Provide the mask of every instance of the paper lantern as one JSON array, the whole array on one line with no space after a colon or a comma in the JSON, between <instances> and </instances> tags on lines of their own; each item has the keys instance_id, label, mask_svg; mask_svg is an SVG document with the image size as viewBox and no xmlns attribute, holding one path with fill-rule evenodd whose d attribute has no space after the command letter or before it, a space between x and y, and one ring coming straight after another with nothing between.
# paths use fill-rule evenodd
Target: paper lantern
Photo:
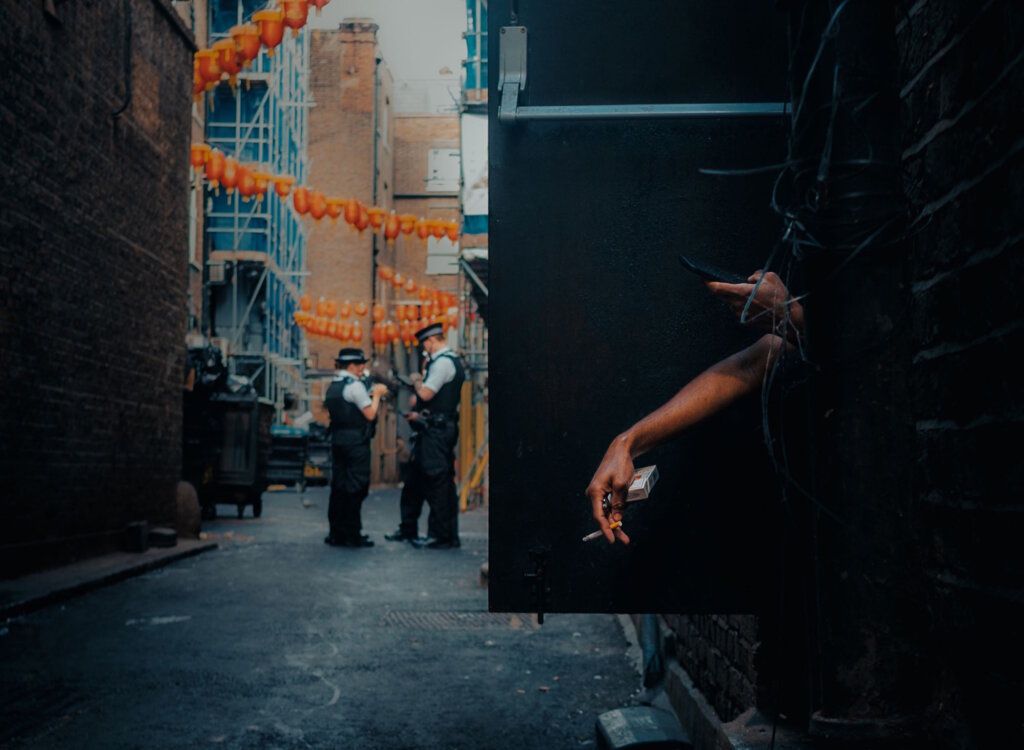
<instances>
[{"instance_id":1,"label":"paper lantern","mask_svg":"<svg viewBox=\"0 0 1024 750\"><path fill-rule=\"evenodd\" d=\"M430 223L430 234L437 239L441 239L445 235L446 229L446 223L442 220L432 220Z\"/></svg>"},{"instance_id":2,"label":"paper lantern","mask_svg":"<svg viewBox=\"0 0 1024 750\"><path fill-rule=\"evenodd\" d=\"M272 179L275 185L275 190L279 197L284 198L289 195L292 186L296 181L294 177L283 175L275 175Z\"/></svg>"},{"instance_id":3,"label":"paper lantern","mask_svg":"<svg viewBox=\"0 0 1024 750\"><path fill-rule=\"evenodd\" d=\"M195 53L194 58L199 74L203 79L207 90L213 89L221 79L223 73L218 62L219 53L211 49L203 49Z\"/></svg>"},{"instance_id":4,"label":"paper lantern","mask_svg":"<svg viewBox=\"0 0 1024 750\"><path fill-rule=\"evenodd\" d=\"M300 296L299 305L301 310L305 312L309 312L312 308L312 302L311 298L307 295Z\"/></svg>"},{"instance_id":5,"label":"paper lantern","mask_svg":"<svg viewBox=\"0 0 1024 750\"><path fill-rule=\"evenodd\" d=\"M230 29L229 34L235 45L237 53L242 62L242 67L248 67L254 59L258 57L261 45L260 31L258 25L250 23L235 26Z\"/></svg>"},{"instance_id":6,"label":"paper lantern","mask_svg":"<svg viewBox=\"0 0 1024 750\"><path fill-rule=\"evenodd\" d=\"M367 313L367 306L365 302L360 301L353 306L353 310L357 316L364 317Z\"/></svg>"},{"instance_id":7,"label":"paper lantern","mask_svg":"<svg viewBox=\"0 0 1024 750\"><path fill-rule=\"evenodd\" d=\"M340 336L343 341L351 339L352 337L353 324L347 321L341 324L341 331Z\"/></svg>"},{"instance_id":8,"label":"paper lantern","mask_svg":"<svg viewBox=\"0 0 1024 750\"><path fill-rule=\"evenodd\" d=\"M417 285L414 279L410 277L405 283L404 288L406 292L410 294L416 291Z\"/></svg>"},{"instance_id":9,"label":"paper lantern","mask_svg":"<svg viewBox=\"0 0 1024 750\"><path fill-rule=\"evenodd\" d=\"M430 235L430 223L422 217L420 217L415 226L417 236L423 241L424 245Z\"/></svg>"},{"instance_id":10,"label":"paper lantern","mask_svg":"<svg viewBox=\"0 0 1024 750\"><path fill-rule=\"evenodd\" d=\"M325 305L325 313L328 318L333 318L337 315L338 309L337 303L333 300L328 300Z\"/></svg>"},{"instance_id":11,"label":"paper lantern","mask_svg":"<svg viewBox=\"0 0 1024 750\"><path fill-rule=\"evenodd\" d=\"M388 320L385 325L385 335L387 341L394 342L398 337L398 327L395 322Z\"/></svg>"},{"instance_id":12,"label":"paper lantern","mask_svg":"<svg viewBox=\"0 0 1024 750\"><path fill-rule=\"evenodd\" d=\"M233 157L226 157L224 164L223 174L221 176L221 184L225 187L228 194L232 194L237 184L238 174L238 163Z\"/></svg>"},{"instance_id":13,"label":"paper lantern","mask_svg":"<svg viewBox=\"0 0 1024 750\"><path fill-rule=\"evenodd\" d=\"M255 191L257 201L261 201L268 188L269 184L272 179L272 175L265 171L253 171L253 176L256 182Z\"/></svg>"},{"instance_id":14,"label":"paper lantern","mask_svg":"<svg viewBox=\"0 0 1024 750\"><path fill-rule=\"evenodd\" d=\"M375 233L383 226L384 217L387 212L385 209L377 207L368 207L366 211L369 220L369 224Z\"/></svg>"},{"instance_id":15,"label":"paper lantern","mask_svg":"<svg viewBox=\"0 0 1024 750\"><path fill-rule=\"evenodd\" d=\"M395 274L391 281L392 285L395 289L400 289L403 285L405 280L401 273L395 273Z\"/></svg>"},{"instance_id":16,"label":"paper lantern","mask_svg":"<svg viewBox=\"0 0 1024 750\"><path fill-rule=\"evenodd\" d=\"M309 212L310 208L310 197L309 192L305 187L299 186L294 189L292 193L293 201L293 205L297 213L303 215Z\"/></svg>"},{"instance_id":17,"label":"paper lantern","mask_svg":"<svg viewBox=\"0 0 1024 750\"><path fill-rule=\"evenodd\" d=\"M383 265L378 268L378 275L383 281L388 282L394 277L394 272L391 266Z\"/></svg>"},{"instance_id":18,"label":"paper lantern","mask_svg":"<svg viewBox=\"0 0 1024 750\"><path fill-rule=\"evenodd\" d=\"M429 287L421 286L418 291L417 297L422 301L426 301L430 295L430 291Z\"/></svg>"},{"instance_id":19,"label":"paper lantern","mask_svg":"<svg viewBox=\"0 0 1024 750\"><path fill-rule=\"evenodd\" d=\"M297 37L299 30L306 24L309 11L308 0L280 0L280 5L284 15L283 21L285 26L289 27L292 31L293 37Z\"/></svg>"},{"instance_id":20,"label":"paper lantern","mask_svg":"<svg viewBox=\"0 0 1024 750\"><path fill-rule=\"evenodd\" d=\"M384 235L386 239L386 243L390 245L394 243L400 232L400 223L398 218L393 210L386 218L384 228Z\"/></svg>"},{"instance_id":21,"label":"paper lantern","mask_svg":"<svg viewBox=\"0 0 1024 750\"><path fill-rule=\"evenodd\" d=\"M320 297L315 304L315 312L318 317L322 317L326 315L326 301L324 297Z\"/></svg>"},{"instance_id":22,"label":"paper lantern","mask_svg":"<svg viewBox=\"0 0 1024 750\"><path fill-rule=\"evenodd\" d=\"M338 326L337 321L333 320L329 320L327 332L327 335L333 338L337 336L338 332Z\"/></svg>"},{"instance_id":23,"label":"paper lantern","mask_svg":"<svg viewBox=\"0 0 1024 750\"><path fill-rule=\"evenodd\" d=\"M217 62L221 70L228 75L229 82L233 90L236 84L237 74L242 70L242 64L241 59L237 52L234 41L230 39L223 39L213 44L211 48L217 55Z\"/></svg>"},{"instance_id":24,"label":"paper lantern","mask_svg":"<svg viewBox=\"0 0 1024 750\"><path fill-rule=\"evenodd\" d=\"M360 324L358 320L353 322L350 338L351 341L358 344L362 341L363 336L363 332Z\"/></svg>"},{"instance_id":25,"label":"paper lantern","mask_svg":"<svg viewBox=\"0 0 1024 750\"><path fill-rule=\"evenodd\" d=\"M333 224L341 215L344 208L345 200L338 198L326 198L326 211Z\"/></svg>"},{"instance_id":26,"label":"paper lantern","mask_svg":"<svg viewBox=\"0 0 1024 750\"><path fill-rule=\"evenodd\" d=\"M248 201L256 192L256 179L252 170L243 164L239 164L237 170L237 186L239 193L242 197L243 201Z\"/></svg>"},{"instance_id":27,"label":"paper lantern","mask_svg":"<svg viewBox=\"0 0 1024 750\"><path fill-rule=\"evenodd\" d=\"M360 205L359 215L354 225L357 230L361 233L369 226L369 219L367 209Z\"/></svg>"},{"instance_id":28,"label":"paper lantern","mask_svg":"<svg viewBox=\"0 0 1024 750\"><path fill-rule=\"evenodd\" d=\"M460 233L460 227L458 221L454 221L450 222L447 222L445 226L445 233L449 239L453 244L458 241Z\"/></svg>"},{"instance_id":29,"label":"paper lantern","mask_svg":"<svg viewBox=\"0 0 1024 750\"><path fill-rule=\"evenodd\" d=\"M385 315L385 311L383 305L379 304L375 304L373 307L373 312L372 317L375 322L379 322L383 320Z\"/></svg>"},{"instance_id":30,"label":"paper lantern","mask_svg":"<svg viewBox=\"0 0 1024 750\"><path fill-rule=\"evenodd\" d=\"M414 232L416 228L416 222L417 218L415 214L402 214L398 216L400 231L407 236Z\"/></svg>"},{"instance_id":31,"label":"paper lantern","mask_svg":"<svg viewBox=\"0 0 1024 750\"><path fill-rule=\"evenodd\" d=\"M354 199L349 199L344 206L344 219L348 225L355 225L360 215L360 203Z\"/></svg>"},{"instance_id":32,"label":"paper lantern","mask_svg":"<svg viewBox=\"0 0 1024 750\"><path fill-rule=\"evenodd\" d=\"M211 150L207 144L203 143L191 144L190 151L190 162L193 168L197 170L202 170L205 166L206 161Z\"/></svg>"},{"instance_id":33,"label":"paper lantern","mask_svg":"<svg viewBox=\"0 0 1024 750\"><path fill-rule=\"evenodd\" d=\"M283 13L276 10L264 10L253 13L252 20L258 24L261 43L267 48L267 56L273 56L274 50L282 41L284 32Z\"/></svg>"},{"instance_id":34,"label":"paper lantern","mask_svg":"<svg viewBox=\"0 0 1024 750\"><path fill-rule=\"evenodd\" d=\"M326 214L327 208L326 199L323 193L319 191L311 191L309 194L309 213L312 218L319 220Z\"/></svg>"},{"instance_id":35,"label":"paper lantern","mask_svg":"<svg viewBox=\"0 0 1024 750\"><path fill-rule=\"evenodd\" d=\"M349 300L345 299L339 306L338 312L340 317L344 319L349 317L352 311L352 306Z\"/></svg>"},{"instance_id":36,"label":"paper lantern","mask_svg":"<svg viewBox=\"0 0 1024 750\"><path fill-rule=\"evenodd\" d=\"M310 4L316 8L316 15L319 16L323 7L328 4L329 0L309 0Z\"/></svg>"}]
</instances>

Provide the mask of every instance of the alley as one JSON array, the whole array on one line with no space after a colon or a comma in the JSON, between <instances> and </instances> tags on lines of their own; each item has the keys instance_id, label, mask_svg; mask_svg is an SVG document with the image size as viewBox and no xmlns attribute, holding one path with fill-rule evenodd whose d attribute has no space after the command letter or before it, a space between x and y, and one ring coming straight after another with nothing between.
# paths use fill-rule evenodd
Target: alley
<instances>
[{"instance_id":1,"label":"alley","mask_svg":"<svg viewBox=\"0 0 1024 750\"><path fill-rule=\"evenodd\" d=\"M364 505L364 527L377 545L367 550L324 546L327 490L310 488L304 495L290 491L265 493L263 517L236 519L231 507L221 505L222 518L204 523L204 533L221 545L217 549L1 624L0 748L557 748L594 747L594 719L602 712L634 702L640 681L620 621L613 615L552 615L540 627L530 615L487 613L487 593L478 576L487 555L486 509L461 514L461 550L421 550L382 539L397 521L397 489L374 490Z\"/></svg>"}]
</instances>

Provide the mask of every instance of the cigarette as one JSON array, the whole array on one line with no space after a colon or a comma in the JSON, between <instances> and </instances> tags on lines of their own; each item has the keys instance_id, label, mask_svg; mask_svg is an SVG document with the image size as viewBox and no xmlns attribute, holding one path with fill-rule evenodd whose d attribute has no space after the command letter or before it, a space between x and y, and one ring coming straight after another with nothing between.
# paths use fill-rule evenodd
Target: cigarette
<instances>
[{"instance_id":1,"label":"cigarette","mask_svg":"<svg viewBox=\"0 0 1024 750\"><path fill-rule=\"evenodd\" d=\"M603 536L603 530L598 530L587 535L581 538L583 542L587 542L600 537ZM622 525L621 521L616 521L609 525L609 529L614 529L619 527Z\"/></svg>"}]
</instances>

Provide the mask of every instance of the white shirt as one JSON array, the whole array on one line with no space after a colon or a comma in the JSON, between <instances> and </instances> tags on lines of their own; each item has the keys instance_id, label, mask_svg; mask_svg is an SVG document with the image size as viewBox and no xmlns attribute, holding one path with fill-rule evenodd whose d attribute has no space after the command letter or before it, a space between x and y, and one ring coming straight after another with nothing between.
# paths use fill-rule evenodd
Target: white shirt
<instances>
[{"instance_id":1,"label":"white shirt","mask_svg":"<svg viewBox=\"0 0 1024 750\"><path fill-rule=\"evenodd\" d=\"M451 353L450 347L446 347L434 353L430 358L431 363L427 379L423 382L422 387L430 390L436 395L443 386L454 379L456 375L456 370L455 365L449 357L443 357L442 354Z\"/></svg>"},{"instance_id":2,"label":"white shirt","mask_svg":"<svg viewBox=\"0 0 1024 750\"><path fill-rule=\"evenodd\" d=\"M335 376L334 381L339 382L349 381L344 386L342 392L342 397L347 401L354 404L361 410L372 405L372 401L364 385L358 378L347 372L341 372Z\"/></svg>"}]
</instances>

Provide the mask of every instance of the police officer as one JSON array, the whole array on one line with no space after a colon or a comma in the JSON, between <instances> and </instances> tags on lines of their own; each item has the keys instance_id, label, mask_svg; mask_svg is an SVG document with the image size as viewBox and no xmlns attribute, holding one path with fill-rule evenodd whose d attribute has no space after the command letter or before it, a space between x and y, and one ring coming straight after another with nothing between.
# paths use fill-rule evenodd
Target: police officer
<instances>
[{"instance_id":1,"label":"police officer","mask_svg":"<svg viewBox=\"0 0 1024 750\"><path fill-rule=\"evenodd\" d=\"M443 325L436 322L416 332L416 338L428 357L425 375L417 374L411 377L415 395L415 411L409 415L412 422L418 421L419 434L412 455L412 470L430 507L428 526L430 536L418 541L418 546L434 549L446 549L460 546L458 534L458 510L454 479L454 451L458 436L458 411L465 374L461 363L445 342Z\"/></svg>"},{"instance_id":2,"label":"police officer","mask_svg":"<svg viewBox=\"0 0 1024 750\"><path fill-rule=\"evenodd\" d=\"M388 391L384 384L372 385L369 391L361 379L365 371L366 358L361 350L356 348L342 348L335 362L337 373L326 394L324 404L329 413L333 463L332 482L328 513L330 531L324 542L332 546L361 547L373 546L373 541L361 533L361 505L368 493L370 474L370 442L382 396Z\"/></svg>"}]
</instances>

